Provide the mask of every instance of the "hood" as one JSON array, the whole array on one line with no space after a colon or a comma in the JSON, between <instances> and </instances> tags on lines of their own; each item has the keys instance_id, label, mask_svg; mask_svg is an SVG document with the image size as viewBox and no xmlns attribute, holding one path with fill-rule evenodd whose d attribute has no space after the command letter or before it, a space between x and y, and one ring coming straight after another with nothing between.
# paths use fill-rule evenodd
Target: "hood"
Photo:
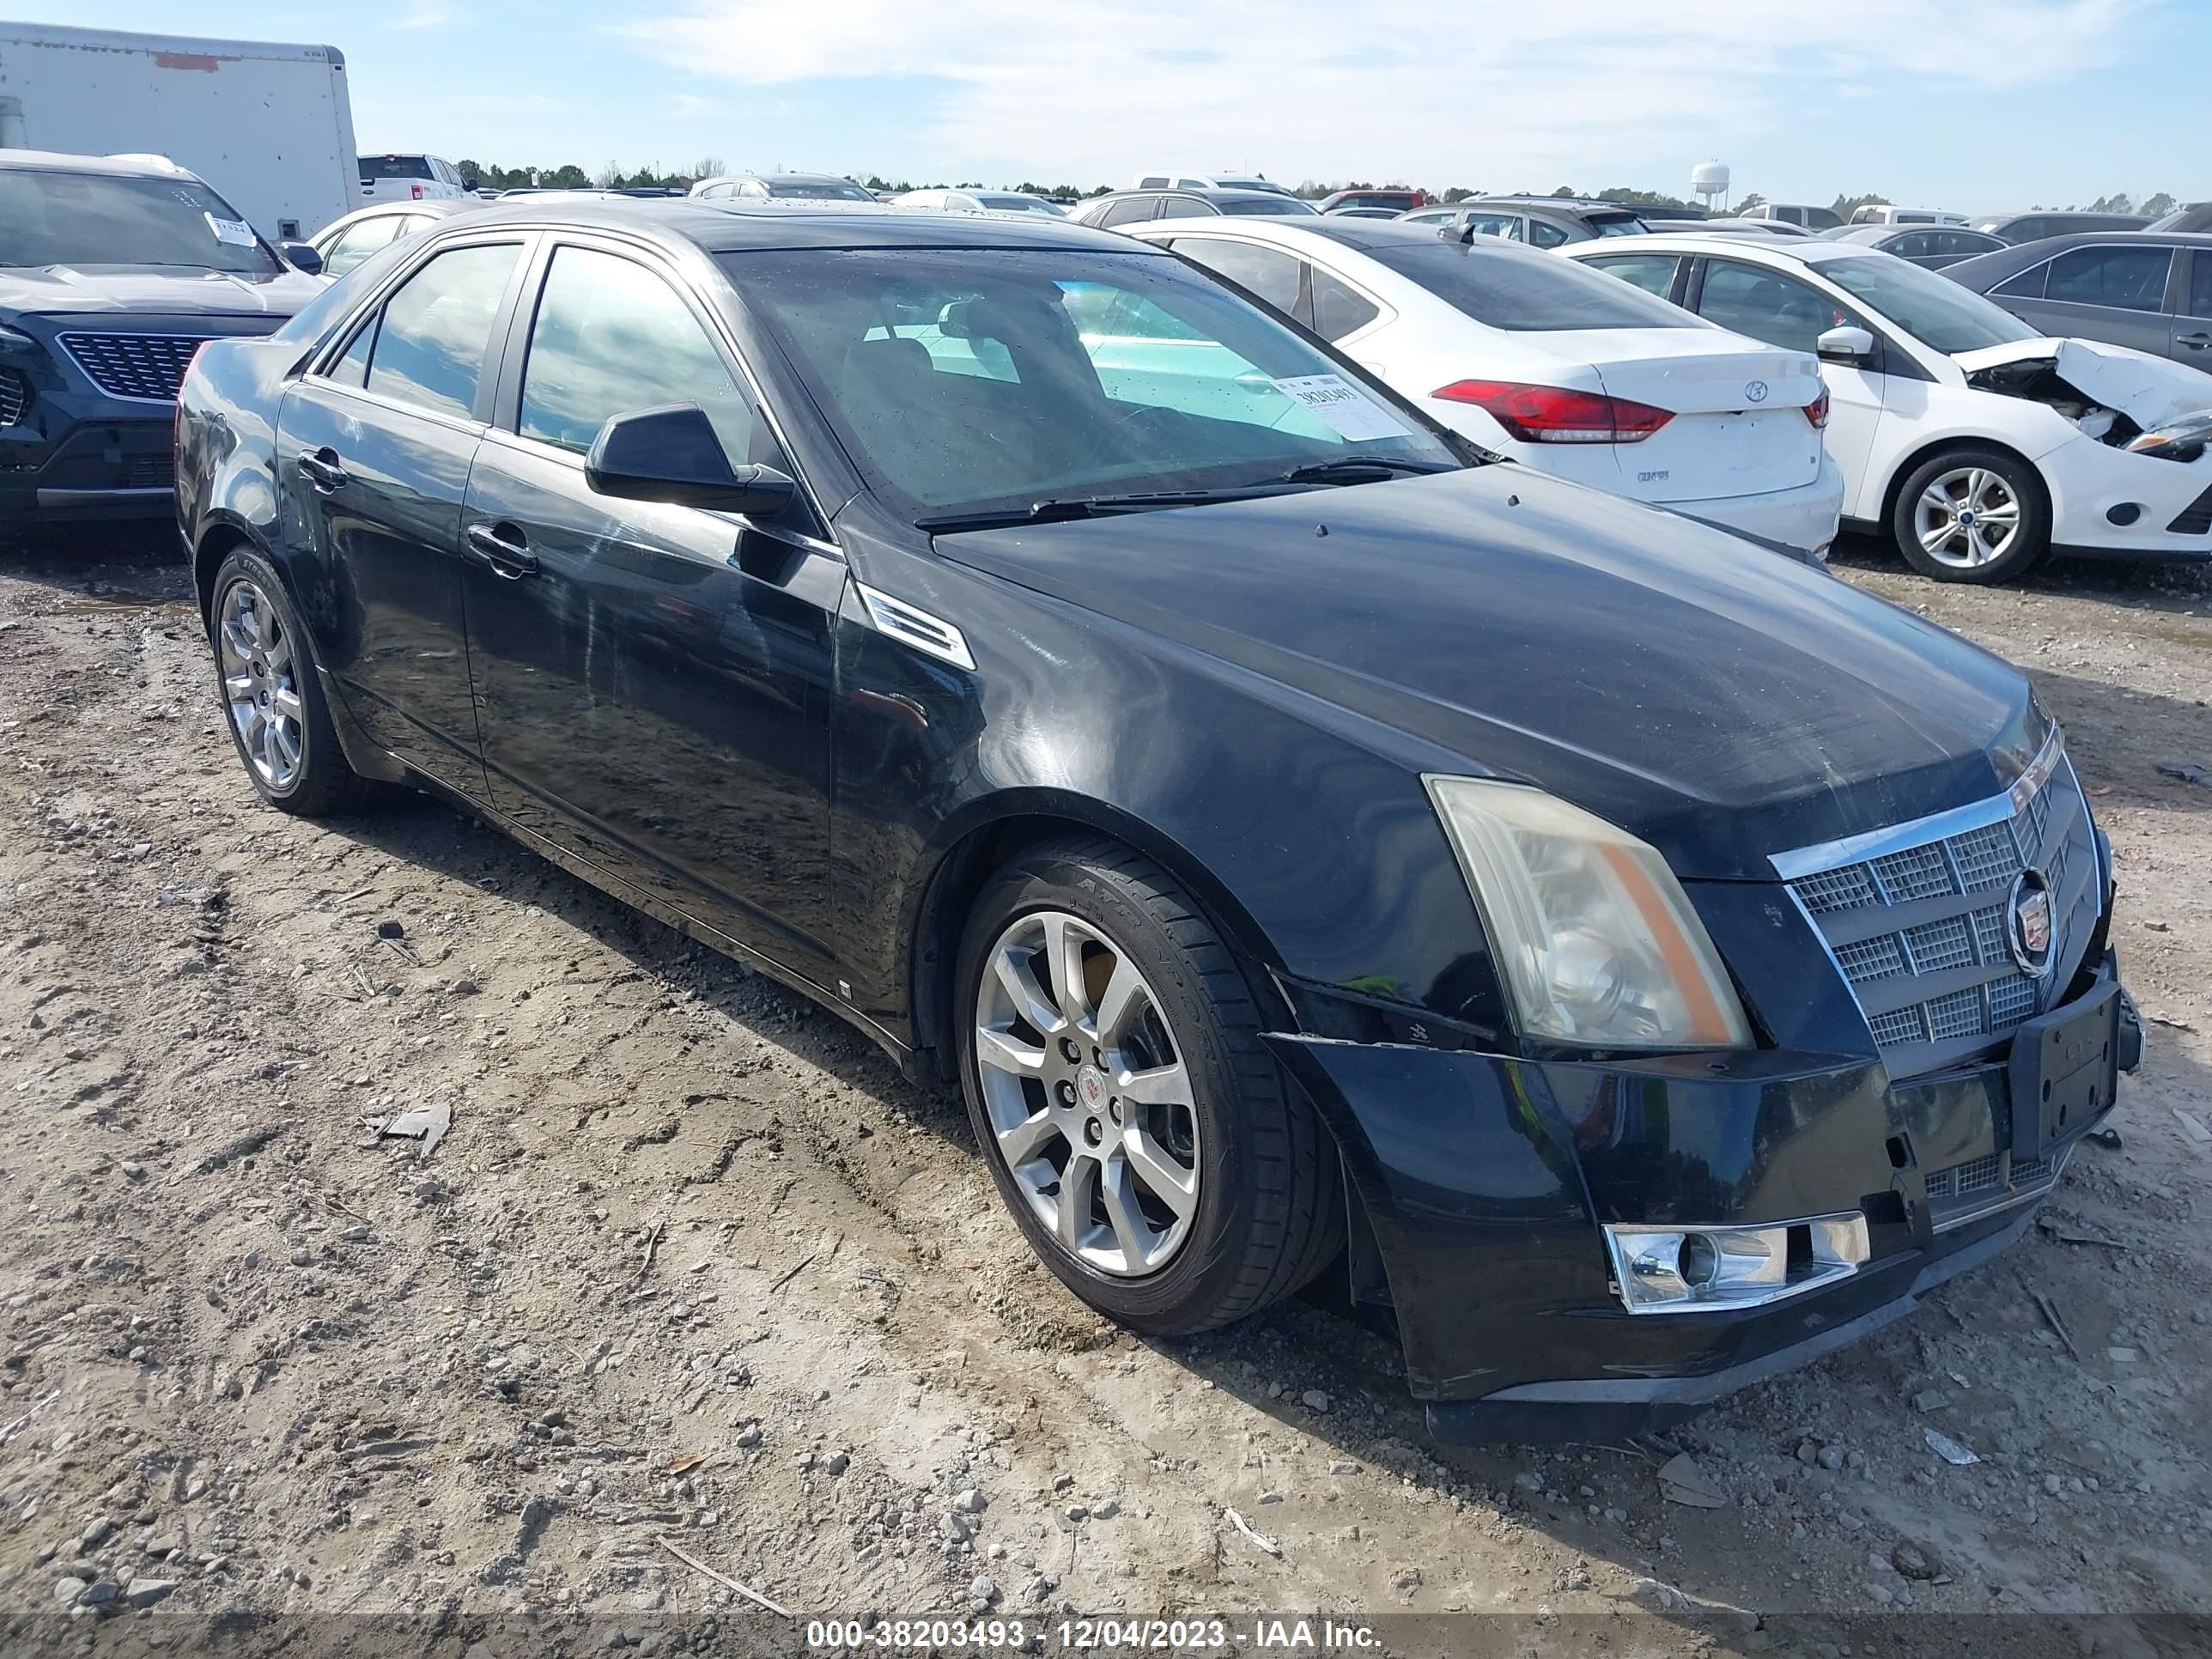
<instances>
[{"instance_id":1,"label":"hood","mask_svg":"<svg viewBox=\"0 0 2212 1659\"><path fill-rule=\"evenodd\" d=\"M2092 404L2124 414L2146 431L2156 430L2212 408L2212 381L2202 370L2122 346L2075 338L2043 337L1954 354L1972 384L2002 390L2008 377L2002 371L2021 368L2048 368Z\"/></svg>"},{"instance_id":2,"label":"hood","mask_svg":"<svg viewBox=\"0 0 2212 1659\"><path fill-rule=\"evenodd\" d=\"M1534 783L1650 841L1685 877L1771 879L1769 854L1887 826L2000 793L2028 762L2046 730L2024 676L1979 647L1820 572L1680 517L1501 464L1453 474L1096 520L939 537L940 556L1137 627L1390 727L1413 743L1376 734L1425 770L1454 767Z\"/></svg>"},{"instance_id":3,"label":"hood","mask_svg":"<svg viewBox=\"0 0 2212 1659\"><path fill-rule=\"evenodd\" d=\"M216 315L264 315L288 319L325 289L324 283L293 270L259 276L183 268L131 265L0 267L0 311L34 314L154 313L167 316Z\"/></svg>"}]
</instances>

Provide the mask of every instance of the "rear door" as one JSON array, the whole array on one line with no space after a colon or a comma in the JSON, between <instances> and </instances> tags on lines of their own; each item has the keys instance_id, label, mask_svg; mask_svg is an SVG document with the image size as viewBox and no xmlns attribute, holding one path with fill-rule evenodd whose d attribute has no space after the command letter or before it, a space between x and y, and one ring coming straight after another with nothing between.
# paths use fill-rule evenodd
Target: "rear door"
<instances>
[{"instance_id":1,"label":"rear door","mask_svg":"<svg viewBox=\"0 0 2212 1659\"><path fill-rule=\"evenodd\" d=\"M1821 332L1844 325L1868 328L1879 343L1883 332L1808 283L1786 272L1747 261L1708 256L1692 276L1691 305L1698 314L1731 331L1796 351L1814 352ZM1876 368L1823 362L1820 372L1832 399L1824 445L1844 474L1848 513L1866 471L1886 398L1886 377Z\"/></svg>"},{"instance_id":2,"label":"rear door","mask_svg":"<svg viewBox=\"0 0 2212 1659\"><path fill-rule=\"evenodd\" d=\"M493 805L526 830L817 982L829 984L830 952L820 942L826 876L833 675L831 624L845 581L845 565L805 509L769 526L731 514L599 496L586 483L583 459L604 423L616 414L667 403L696 403L712 418L731 461L790 468L754 389L711 313L680 275L628 244L564 234L550 237L512 323L495 422L479 449L468 485L464 535L471 647Z\"/></svg>"},{"instance_id":3,"label":"rear door","mask_svg":"<svg viewBox=\"0 0 2212 1659\"><path fill-rule=\"evenodd\" d=\"M2212 249L2197 248L2187 253L2191 268L2187 275L2180 313L2173 319L2171 355L2177 361L2212 372Z\"/></svg>"},{"instance_id":4,"label":"rear door","mask_svg":"<svg viewBox=\"0 0 2212 1659\"><path fill-rule=\"evenodd\" d=\"M483 782L467 657L460 560L460 519L471 465L489 416L496 351L533 238L512 234L447 244L411 270L284 397L276 441L278 512L301 568L303 613L347 708L377 744L440 781L481 799Z\"/></svg>"}]
</instances>

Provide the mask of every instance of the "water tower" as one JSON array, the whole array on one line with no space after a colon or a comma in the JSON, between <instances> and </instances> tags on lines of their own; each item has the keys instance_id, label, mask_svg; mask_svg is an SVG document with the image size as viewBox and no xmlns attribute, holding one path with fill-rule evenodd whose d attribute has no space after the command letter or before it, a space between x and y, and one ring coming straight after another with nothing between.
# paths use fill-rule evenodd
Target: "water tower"
<instances>
[{"instance_id":1,"label":"water tower","mask_svg":"<svg viewBox=\"0 0 2212 1659\"><path fill-rule=\"evenodd\" d=\"M1702 206L1710 213L1728 197L1730 185L1730 171L1727 165L1714 160L1693 167L1691 183L1693 193L1699 198Z\"/></svg>"}]
</instances>

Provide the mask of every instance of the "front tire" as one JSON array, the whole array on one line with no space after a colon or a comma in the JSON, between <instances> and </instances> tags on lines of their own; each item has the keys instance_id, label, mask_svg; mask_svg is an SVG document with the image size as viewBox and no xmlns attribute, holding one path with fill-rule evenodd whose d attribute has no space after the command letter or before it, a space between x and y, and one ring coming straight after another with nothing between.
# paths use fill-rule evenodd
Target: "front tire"
<instances>
[{"instance_id":1,"label":"front tire","mask_svg":"<svg viewBox=\"0 0 2212 1659\"><path fill-rule=\"evenodd\" d=\"M957 969L960 1067L971 1122L1000 1192L1033 1249L1077 1296L1120 1324L1152 1335L1189 1334L1232 1323L1295 1291L1321 1271L1341 1243L1342 1205L1334 1146L1312 1110L1290 1095L1261 1037L1259 1010L1237 959L1169 876L1146 859L1104 842L1071 840L1024 850L988 882L971 910Z\"/></svg>"},{"instance_id":2,"label":"front tire","mask_svg":"<svg viewBox=\"0 0 2212 1659\"><path fill-rule=\"evenodd\" d=\"M2033 466L2016 457L1990 448L1964 447L1941 453L1924 462L1903 481L1892 509L1890 530L1900 554L1915 570L1936 580L1993 586L2019 579L2045 558L2051 546L2051 519L2048 494Z\"/></svg>"},{"instance_id":3,"label":"front tire","mask_svg":"<svg viewBox=\"0 0 2212 1659\"><path fill-rule=\"evenodd\" d=\"M219 691L236 750L257 793L272 806L303 817L319 818L358 807L368 787L343 753L317 675L310 640L275 568L258 553L242 547L226 556L215 576L210 634Z\"/></svg>"}]
</instances>

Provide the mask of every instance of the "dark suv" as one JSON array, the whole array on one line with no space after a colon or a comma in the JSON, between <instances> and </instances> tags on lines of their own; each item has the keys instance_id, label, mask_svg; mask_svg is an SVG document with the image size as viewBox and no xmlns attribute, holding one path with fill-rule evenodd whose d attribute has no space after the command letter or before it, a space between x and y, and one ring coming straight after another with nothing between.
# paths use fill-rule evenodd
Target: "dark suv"
<instances>
[{"instance_id":1,"label":"dark suv","mask_svg":"<svg viewBox=\"0 0 2212 1659\"><path fill-rule=\"evenodd\" d=\"M211 337L268 334L320 292L324 284L288 264L214 190L190 173L163 161L0 149L0 536L34 519L166 516L172 509L172 406L192 353ZM319 269L319 256L301 248L290 256Z\"/></svg>"}]
</instances>

